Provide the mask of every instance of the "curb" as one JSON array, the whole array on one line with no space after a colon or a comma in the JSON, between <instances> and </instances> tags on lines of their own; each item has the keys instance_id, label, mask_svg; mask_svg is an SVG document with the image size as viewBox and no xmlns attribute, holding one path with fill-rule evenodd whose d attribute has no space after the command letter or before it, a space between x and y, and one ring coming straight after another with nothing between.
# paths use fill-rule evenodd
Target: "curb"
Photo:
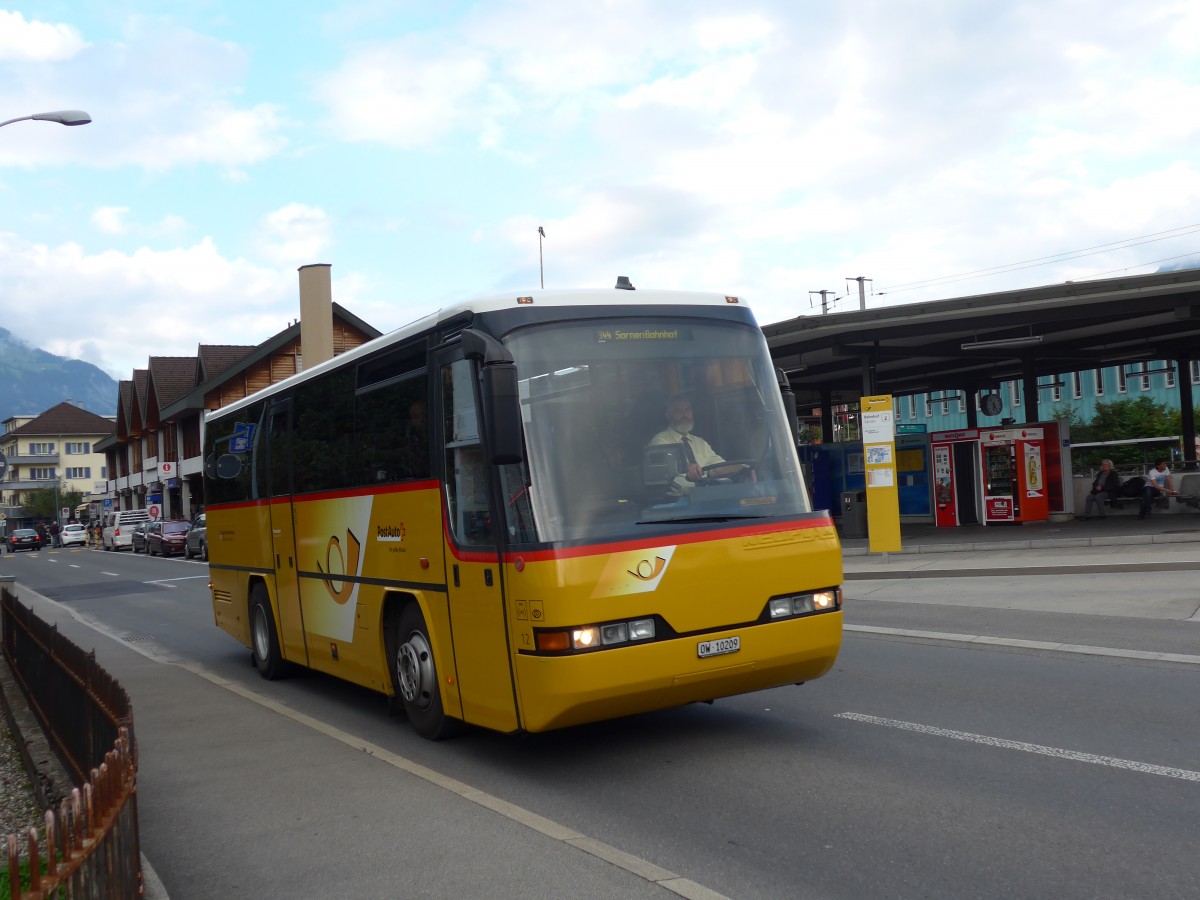
<instances>
[{"instance_id":1,"label":"curb","mask_svg":"<svg viewBox=\"0 0 1200 900\"><path fill-rule=\"evenodd\" d=\"M1198 567L1195 561L1161 562L1144 563L1070 564L1059 564L1036 566L1016 566L985 568L953 569L942 568L902 569L858 569L842 573L844 580L890 580L944 578L1068 575L1121 574L1144 572L1172 572L1193 571Z\"/></svg>"},{"instance_id":2,"label":"curb","mask_svg":"<svg viewBox=\"0 0 1200 900\"><path fill-rule=\"evenodd\" d=\"M919 544L903 547L899 551L875 553L867 547L847 547L843 545L843 557L910 555L998 551L1050 549L1074 549L1119 546L1192 543L1200 542L1200 532L1135 535L1082 538L1052 538L1025 540L953 543L939 544Z\"/></svg>"}]
</instances>

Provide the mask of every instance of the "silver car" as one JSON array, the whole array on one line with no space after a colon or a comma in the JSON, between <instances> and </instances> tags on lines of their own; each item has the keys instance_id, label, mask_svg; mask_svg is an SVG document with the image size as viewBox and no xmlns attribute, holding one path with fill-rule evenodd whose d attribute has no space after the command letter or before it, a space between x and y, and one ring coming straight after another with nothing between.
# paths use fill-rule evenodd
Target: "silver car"
<instances>
[{"instance_id":1,"label":"silver car","mask_svg":"<svg viewBox=\"0 0 1200 900\"><path fill-rule=\"evenodd\" d=\"M196 516L185 537L184 552L185 557L189 559L196 555L203 560L208 561L208 556L206 534L206 514L202 512Z\"/></svg>"}]
</instances>

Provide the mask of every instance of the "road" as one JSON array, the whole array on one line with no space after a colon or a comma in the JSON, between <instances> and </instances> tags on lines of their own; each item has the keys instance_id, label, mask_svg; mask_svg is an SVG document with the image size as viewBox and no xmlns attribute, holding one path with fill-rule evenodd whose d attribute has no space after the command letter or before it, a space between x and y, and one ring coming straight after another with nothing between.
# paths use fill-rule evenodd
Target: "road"
<instances>
[{"instance_id":1,"label":"road","mask_svg":"<svg viewBox=\"0 0 1200 900\"><path fill-rule=\"evenodd\" d=\"M59 605L37 601L39 612L97 655L131 692L141 752L139 804L143 850L174 900L245 892L255 897L366 896L859 898L1200 897L1200 856L1194 849L1200 815L1200 664L1020 646L1037 638L1147 653L1160 647L1187 660L1200 649L1193 576L1188 572L1105 572L1102 588L1068 573L969 578L970 567L913 578L887 573L847 581L847 640L834 673L811 684L544 735L506 736L477 731L436 746L415 737L378 696L312 673L274 683L258 679L244 650L213 626L203 564L83 550L5 555L0 571ZM1125 615L1088 613L1089 604L1126 597ZM986 636L993 644L931 638L946 633Z\"/></svg>"}]
</instances>

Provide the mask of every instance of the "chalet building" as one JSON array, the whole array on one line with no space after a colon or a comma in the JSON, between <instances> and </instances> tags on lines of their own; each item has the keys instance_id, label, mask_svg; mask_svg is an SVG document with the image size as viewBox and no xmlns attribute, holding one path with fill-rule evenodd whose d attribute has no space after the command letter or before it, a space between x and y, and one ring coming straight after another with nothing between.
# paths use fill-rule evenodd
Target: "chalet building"
<instances>
[{"instance_id":1,"label":"chalet building","mask_svg":"<svg viewBox=\"0 0 1200 900\"><path fill-rule=\"evenodd\" d=\"M296 322L258 346L224 345L199 345L196 357L150 357L147 368L133 371L131 380L120 380L115 432L96 446L106 457L107 480L104 498L97 512L148 508L162 518L189 519L204 506L202 445L204 414L228 404L297 373L304 368L303 344L315 328L335 356L380 336L380 332L335 303L327 303L308 316L317 324ZM309 366L322 360L310 352ZM329 267L305 267L322 270L327 280Z\"/></svg>"},{"instance_id":2,"label":"chalet building","mask_svg":"<svg viewBox=\"0 0 1200 900\"><path fill-rule=\"evenodd\" d=\"M39 489L56 489L63 493L78 491L86 497L99 497L106 488L106 458L100 446L114 431L114 420L95 414L65 401L36 416L11 417L3 422L4 430L0 437L0 450L7 462L7 470L0 484L0 508L11 527L20 527L23 505L29 492Z\"/></svg>"}]
</instances>

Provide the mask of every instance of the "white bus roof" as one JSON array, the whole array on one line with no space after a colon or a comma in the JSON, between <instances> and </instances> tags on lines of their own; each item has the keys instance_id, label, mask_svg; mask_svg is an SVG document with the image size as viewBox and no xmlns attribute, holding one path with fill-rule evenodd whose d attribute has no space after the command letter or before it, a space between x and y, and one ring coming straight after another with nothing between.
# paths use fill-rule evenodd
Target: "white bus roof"
<instances>
[{"instance_id":1,"label":"white bus roof","mask_svg":"<svg viewBox=\"0 0 1200 900\"><path fill-rule=\"evenodd\" d=\"M748 308L744 300L736 296L706 292L660 290L591 289L570 290L537 290L471 298L440 309L370 341L207 414L206 421L216 415L229 413L324 372L349 364L358 359L433 329L438 325L465 313L484 313L524 307L580 308L600 306L633 308L651 306L737 306Z\"/></svg>"}]
</instances>

